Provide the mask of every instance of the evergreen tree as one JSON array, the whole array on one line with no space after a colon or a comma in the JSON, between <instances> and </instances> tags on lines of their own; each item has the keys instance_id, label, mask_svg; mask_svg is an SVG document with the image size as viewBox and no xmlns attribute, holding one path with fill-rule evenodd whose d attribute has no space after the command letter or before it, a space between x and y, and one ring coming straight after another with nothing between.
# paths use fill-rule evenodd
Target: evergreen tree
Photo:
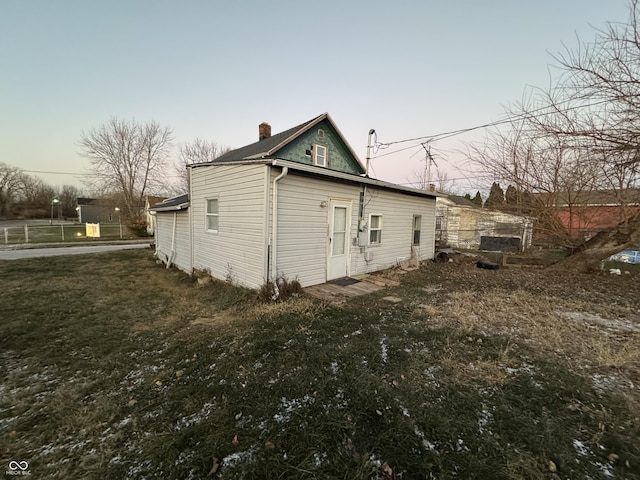
<instances>
[{"instance_id":1,"label":"evergreen tree","mask_svg":"<svg viewBox=\"0 0 640 480\"><path fill-rule=\"evenodd\" d=\"M470 201L472 200L471 197L472 196L468 193L467 192L464 196L464 198Z\"/></svg>"},{"instance_id":2,"label":"evergreen tree","mask_svg":"<svg viewBox=\"0 0 640 480\"><path fill-rule=\"evenodd\" d=\"M509 185L505 193L505 201L506 205L511 206L517 206L519 202L518 201L518 197L519 197L517 189L513 186Z\"/></svg>"},{"instance_id":3,"label":"evergreen tree","mask_svg":"<svg viewBox=\"0 0 640 480\"><path fill-rule=\"evenodd\" d=\"M505 199L504 192L498 182L494 182L491 187L489 195L485 202L484 206L488 208L494 208L499 209L503 207L505 203Z\"/></svg>"},{"instance_id":4,"label":"evergreen tree","mask_svg":"<svg viewBox=\"0 0 640 480\"><path fill-rule=\"evenodd\" d=\"M473 203L479 206L483 206L483 202L481 194L478 190L477 192L473 199L472 200Z\"/></svg>"}]
</instances>

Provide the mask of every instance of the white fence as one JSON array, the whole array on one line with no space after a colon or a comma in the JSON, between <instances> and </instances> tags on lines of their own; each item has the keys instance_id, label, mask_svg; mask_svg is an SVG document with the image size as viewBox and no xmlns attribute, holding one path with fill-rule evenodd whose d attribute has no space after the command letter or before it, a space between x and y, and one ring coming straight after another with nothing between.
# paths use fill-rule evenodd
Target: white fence
<instances>
[{"instance_id":1,"label":"white fence","mask_svg":"<svg viewBox=\"0 0 640 480\"><path fill-rule=\"evenodd\" d=\"M98 224L98 228L87 228L87 224L82 223L50 225L30 225L26 223L20 226L14 224L11 226L0 227L2 234L2 240L5 245L13 244L44 243L74 242L92 240L110 240L126 238L130 238L126 228L118 224ZM97 229L98 236L94 236Z\"/></svg>"}]
</instances>

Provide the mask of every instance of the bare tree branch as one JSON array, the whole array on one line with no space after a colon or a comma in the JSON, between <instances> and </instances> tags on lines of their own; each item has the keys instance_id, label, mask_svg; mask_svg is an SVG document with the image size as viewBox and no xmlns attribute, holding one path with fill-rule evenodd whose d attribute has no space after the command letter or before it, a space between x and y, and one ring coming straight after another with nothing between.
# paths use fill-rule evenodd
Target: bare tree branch
<instances>
[{"instance_id":1,"label":"bare tree branch","mask_svg":"<svg viewBox=\"0 0 640 480\"><path fill-rule=\"evenodd\" d=\"M117 194L121 197L123 215L132 221L139 221L145 195L151 191L161 189L165 175L164 168L167 163L172 144L172 133L170 128L160 126L156 121L143 124L133 121L120 120L114 117L105 124L82 135L80 143L84 155L91 163L94 175L93 187L101 191Z\"/></svg>"}]
</instances>

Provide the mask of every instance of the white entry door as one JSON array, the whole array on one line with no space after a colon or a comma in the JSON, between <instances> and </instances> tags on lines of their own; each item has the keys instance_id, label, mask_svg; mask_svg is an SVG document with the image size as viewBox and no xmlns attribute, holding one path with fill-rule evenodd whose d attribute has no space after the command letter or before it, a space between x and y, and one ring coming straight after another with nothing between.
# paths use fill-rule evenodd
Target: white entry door
<instances>
[{"instance_id":1,"label":"white entry door","mask_svg":"<svg viewBox=\"0 0 640 480\"><path fill-rule=\"evenodd\" d=\"M331 201L330 206L327 266L327 280L330 280L347 276L348 272L350 225L350 212L351 206L350 202Z\"/></svg>"}]
</instances>

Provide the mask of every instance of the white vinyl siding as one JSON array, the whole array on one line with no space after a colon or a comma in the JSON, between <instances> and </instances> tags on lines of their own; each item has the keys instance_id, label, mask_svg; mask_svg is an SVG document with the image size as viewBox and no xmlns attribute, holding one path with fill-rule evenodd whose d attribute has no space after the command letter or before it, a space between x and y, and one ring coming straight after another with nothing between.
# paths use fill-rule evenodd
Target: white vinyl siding
<instances>
[{"instance_id":1,"label":"white vinyl siding","mask_svg":"<svg viewBox=\"0 0 640 480\"><path fill-rule=\"evenodd\" d=\"M290 279L298 278L303 287L326 282L327 267L329 219L330 200L351 202L348 275L353 275L381 270L396 265L399 259L409 258L411 254L414 215L421 215L421 245L416 247L420 260L433 259L434 250L435 198L409 195L368 186L365 215L368 220L370 212L382 217L382 243L373 247L362 247L355 245L355 238L358 234L358 210L361 186L328 181L294 174L291 170L278 184L278 212L277 273L286 275ZM364 259L366 251L372 252L372 260L367 263Z\"/></svg>"},{"instance_id":2,"label":"white vinyl siding","mask_svg":"<svg viewBox=\"0 0 640 480\"><path fill-rule=\"evenodd\" d=\"M278 209L277 273L286 275L290 279L298 278L302 286L309 286L326 282L327 268L330 199L351 202L351 216L348 220L349 224L350 237L355 236L357 231L357 210L360 188L356 185L348 185L295 174L289 170L289 174L278 183L279 200ZM353 256L353 249L350 249L350 256ZM346 240L351 243L352 238Z\"/></svg>"},{"instance_id":3,"label":"white vinyl siding","mask_svg":"<svg viewBox=\"0 0 640 480\"><path fill-rule=\"evenodd\" d=\"M191 265L191 250L189 222L189 210L182 210L175 212L156 212L155 238L158 255L164 262L168 261L171 256L172 243L174 251L171 264L190 274L192 270ZM175 243L173 239L174 215L176 228L175 235Z\"/></svg>"},{"instance_id":4,"label":"white vinyl siding","mask_svg":"<svg viewBox=\"0 0 640 480\"><path fill-rule=\"evenodd\" d=\"M265 195L267 167L263 165L222 165L211 167L192 167L191 178L191 209L193 244L193 268L207 270L216 278L221 279L230 279L239 284L252 288L260 287L266 281L265 235ZM218 224L217 235L211 235L207 233L206 216L207 199L217 198L218 216Z\"/></svg>"},{"instance_id":5,"label":"white vinyl siding","mask_svg":"<svg viewBox=\"0 0 640 480\"><path fill-rule=\"evenodd\" d=\"M432 259L434 254L435 198L412 195L372 187L368 187L367 193L365 214L374 213L383 217L382 244L362 249L371 253L370 262L364 262L364 255L352 255L351 275L377 271L397 265L398 261L410 258L412 249L413 218L415 214L421 216L421 239L419 246L414 246L421 260Z\"/></svg>"}]
</instances>

